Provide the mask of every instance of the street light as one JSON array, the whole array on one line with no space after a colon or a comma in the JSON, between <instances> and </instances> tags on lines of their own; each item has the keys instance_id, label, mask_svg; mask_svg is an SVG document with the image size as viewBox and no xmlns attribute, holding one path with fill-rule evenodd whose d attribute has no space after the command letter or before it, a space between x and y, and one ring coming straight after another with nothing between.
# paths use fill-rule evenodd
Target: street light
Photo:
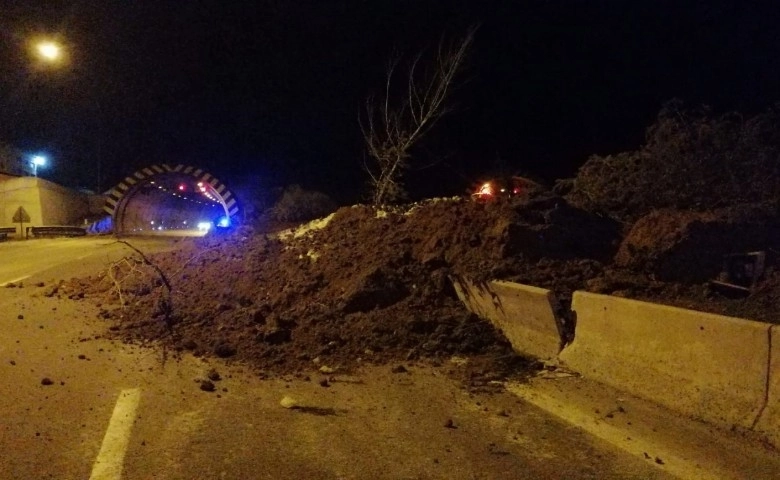
<instances>
[{"instance_id":1,"label":"street light","mask_svg":"<svg viewBox=\"0 0 780 480\"><path fill-rule=\"evenodd\" d=\"M61 58L62 53L61 48L58 44L50 41L44 41L37 44L36 49L39 56L48 61L55 61Z\"/></svg>"},{"instance_id":2,"label":"street light","mask_svg":"<svg viewBox=\"0 0 780 480\"><path fill-rule=\"evenodd\" d=\"M58 66L65 63L66 52L62 44L54 40L37 38L38 39L31 39L29 43L30 53L42 63L51 66Z\"/></svg>"},{"instance_id":3,"label":"street light","mask_svg":"<svg viewBox=\"0 0 780 480\"><path fill-rule=\"evenodd\" d=\"M37 176L37 170L39 166L43 166L46 164L47 160L45 156L40 155L36 155L31 158L31 163L33 170L33 174L36 178Z\"/></svg>"}]
</instances>

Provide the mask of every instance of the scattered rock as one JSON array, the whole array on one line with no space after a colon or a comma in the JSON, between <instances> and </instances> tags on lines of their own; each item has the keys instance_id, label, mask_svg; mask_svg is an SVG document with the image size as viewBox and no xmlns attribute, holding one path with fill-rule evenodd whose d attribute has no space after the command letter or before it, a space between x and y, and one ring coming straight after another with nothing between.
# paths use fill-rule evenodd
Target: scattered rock
<instances>
[{"instance_id":1,"label":"scattered rock","mask_svg":"<svg viewBox=\"0 0 780 480\"><path fill-rule=\"evenodd\" d=\"M46 386L53 385L53 380L47 377L44 377L41 381L41 385L42 385Z\"/></svg>"},{"instance_id":2,"label":"scattered rock","mask_svg":"<svg viewBox=\"0 0 780 480\"><path fill-rule=\"evenodd\" d=\"M391 372L395 374L402 373L406 373L409 371L402 365L399 365L392 367Z\"/></svg>"},{"instance_id":3,"label":"scattered rock","mask_svg":"<svg viewBox=\"0 0 780 480\"><path fill-rule=\"evenodd\" d=\"M291 330L284 328L278 328L269 331L264 334L263 341L269 344L274 345L279 345L291 341L292 337L292 333Z\"/></svg>"},{"instance_id":4,"label":"scattered rock","mask_svg":"<svg viewBox=\"0 0 780 480\"><path fill-rule=\"evenodd\" d=\"M456 429L457 427L452 419L447 419L444 424L444 427L447 428L452 429Z\"/></svg>"},{"instance_id":5,"label":"scattered rock","mask_svg":"<svg viewBox=\"0 0 780 480\"><path fill-rule=\"evenodd\" d=\"M18 314L17 317L17 319L22 320L24 319L24 315L22 314Z\"/></svg>"},{"instance_id":6,"label":"scattered rock","mask_svg":"<svg viewBox=\"0 0 780 480\"><path fill-rule=\"evenodd\" d=\"M344 294L344 304L343 309L344 313L365 312L378 308L384 308L400 301L409 295L409 291L402 281L398 278L396 273L382 268L378 268L359 279L351 287L351 291Z\"/></svg>"},{"instance_id":7,"label":"scattered rock","mask_svg":"<svg viewBox=\"0 0 780 480\"><path fill-rule=\"evenodd\" d=\"M325 374L330 374L335 372L335 369L325 365L324 365L319 368L319 372Z\"/></svg>"},{"instance_id":8,"label":"scattered rock","mask_svg":"<svg viewBox=\"0 0 780 480\"><path fill-rule=\"evenodd\" d=\"M212 381L208 380L201 380L200 383L200 389L207 392L213 392L217 389L215 385Z\"/></svg>"},{"instance_id":9,"label":"scattered rock","mask_svg":"<svg viewBox=\"0 0 780 480\"><path fill-rule=\"evenodd\" d=\"M209 380L214 381L220 381L221 379L221 375L215 370L217 369L212 369L208 371L207 376Z\"/></svg>"},{"instance_id":10,"label":"scattered rock","mask_svg":"<svg viewBox=\"0 0 780 480\"><path fill-rule=\"evenodd\" d=\"M330 385L329 380L326 378L324 378L319 381L319 385L323 387L329 387Z\"/></svg>"},{"instance_id":11,"label":"scattered rock","mask_svg":"<svg viewBox=\"0 0 780 480\"><path fill-rule=\"evenodd\" d=\"M42 294L46 297L52 297L58 293L60 288L60 284L53 284L48 287L44 290Z\"/></svg>"},{"instance_id":12,"label":"scattered rock","mask_svg":"<svg viewBox=\"0 0 780 480\"><path fill-rule=\"evenodd\" d=\"M237 352L236 348L229 344L225 343L221 343L214 347L214 352L218 357L222 358L226 358L234 356Z\"/></svg>"},{"instance_id":13,"label":"scattered rock","mask_svg":"<svg viewBox=\"0 0 780 480\"><path fill-rule=\"evenodd\" d=\"M300 406L298 402L296 400L289 396L285 396L281 399L280 404L283 408L290 409L294 409L299 407Z\"/></svg>"}]
</instances>

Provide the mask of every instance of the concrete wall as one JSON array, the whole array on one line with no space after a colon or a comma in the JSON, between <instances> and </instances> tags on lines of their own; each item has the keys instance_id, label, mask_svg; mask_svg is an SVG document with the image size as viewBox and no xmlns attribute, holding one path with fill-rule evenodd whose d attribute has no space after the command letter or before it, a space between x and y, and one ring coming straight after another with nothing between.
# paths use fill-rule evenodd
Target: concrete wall
<instances>
[{"instance_id":1,"label":"concrete wall","mask_svg":"<svg viewBox=\"0 0 780 480\"><path fill-rule=\"evenodd\" d=\"M15 226L19 229L19 224L13 222L14 216L21 206L29 217L29 223L25 223L21 227L36 226L67 225L82 225L85 218L92 216L102 208L102 196L93 196L67 188L46 180L34 177L15 177L3 175L0 178L0 227Z\"/></svg>"},{"instance_id":2,"label":"concrete wall","mask_svg":"<svg viewBox=\"0 0 780 480\"><path fill-rule=\"evenodd\" d=\"M38 180L38 188L40 196L42 225L60 225L83 224L85 218L89 217L89 195L71 190L51 182Z\"/></svg>"},{"instance_id":3,"label":"concrete wall","mask_svg":"<svg viewBox=\"0 0 780 480\"><path fill-rule=\"evenodd\" d=\"M780 325L774 325L770 327L770 347L769 376L765 401L761 415L755 429L760 433L766 435L774 446L780 447Z\"/></svg>"},{"instance_id":4,"label":"concrete wall","mask_svg":"<svg viewBox=\"0 0 780 480\"><path fill-rule=\"evenodd\" d=\"M496 328L500 329L516 351L546 360L554 359L561 350L562 342L556 317L552 292L546 289L504 281L493 281L480 284L476 284L464 278L452 278L457 295L470 311L481 317L490 321Z\"/></svg>"},{"instance_id":5,"label":"concrete wall","mask_svg":"<svg viewBox=\"0 0 780 480\"><path fill-rule=\"evenodd\" d=\"M89 211L91 216L105 216L106 214L103 209L106 203L106 195L98 194L89 195Z\"/></svg>"},{"instance_id":6,"label":"concrete wall","mask_svg":"<svg viewBox=\"0 0 780 480\"><path fill-rule=\"evenodd\" d=\"M573 296L572 308L577 315L575 340L561 352L560 359L584 376L629 392L700 419L727 427L737 426L748 429L752 427L765 401L769 351L769 324L593 293L578 291Z\"/></svg>"},{"instance_id":7,"label":"concrete wall","mask_svg":"<svg viewBox=\"0 0 780 480\"><path fill-rule=\"evenodd\" d=\"M572 306L577 318L575 339L556 356L563 364L585 377L652 401L706 422L728 428L734 427L759 433L771 444L780 447L780 326L606 295L577 291L573 296ZM473 312L488 320L501 329L516 351L545 358L553 357L558 351L555 332L555 321L549 291L524 285L495 281L477 285L461 279L452 279L461 301Z\"/></svg>"},{"instance_id":8,"label":"concrete wall","mask_svg":"<svg viewBox=\"0 0 780 480\"><path fill-rule=\"evenodd\" d=\"M14 215L21 206L26 211L30 219L30 223L23 224L23 227L34 225L42 225L42 217L40 195L37 186L38 179L31 177L6 177L0 184L0 226L4 227L15 226L19 229L19 224L13 222Z\"/></svg>"}]
</instances>

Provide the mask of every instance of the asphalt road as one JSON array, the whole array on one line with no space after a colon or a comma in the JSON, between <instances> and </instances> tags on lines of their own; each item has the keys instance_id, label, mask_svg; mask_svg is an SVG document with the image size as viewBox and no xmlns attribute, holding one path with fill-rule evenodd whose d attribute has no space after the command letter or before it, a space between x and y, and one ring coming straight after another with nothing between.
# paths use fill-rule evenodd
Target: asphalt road
<instances>
[{"instance_id":1,"label":"asphalt road","mask_svg":"<svg viewBox=\"0 0 780 480\"><path fill-rule=\"evenodd\" d=\"M30 277L47 273L67 277L69 271L76 273L93 271L122 256L132 254L131 250L111 237L98 236L90 237L20 240L13 240L0 243L0 286L10 283L22 281ZM132 237L131 243L145 251L153 252L174 248L181 241L189 240L161 237Z\"/></svg>"},{"instance_id":2,"label":"asphalt road","mask_svg":"<svg viewBox=\"0 0 780 480\"><path fill-rule=\"evenodd\" d=\"M459 361L435 367L405 363L408 373L391 373L391 366L368 367L348 375L337 372L327 388L320 385L321 374L313 370L293 378L267 380L249 367L187 356L179 359L151 345L126 345L99 337L109 325L98 317L98 307L86 301L44 296L45 287L63 277L91 274L128 250L108 239L86 238L7 243L0 245L0 283L31 275L14 286L0 289L0 479L367 479L665 479L674 477L652 456L644 458L573 426L508 392L487 395L467 393L445 373L461 368ZM175 239L134 239L148 250L175 248ZM221 375L214 392L201 391L199 382L213 369Z\"/></svg>"}]
</instances>

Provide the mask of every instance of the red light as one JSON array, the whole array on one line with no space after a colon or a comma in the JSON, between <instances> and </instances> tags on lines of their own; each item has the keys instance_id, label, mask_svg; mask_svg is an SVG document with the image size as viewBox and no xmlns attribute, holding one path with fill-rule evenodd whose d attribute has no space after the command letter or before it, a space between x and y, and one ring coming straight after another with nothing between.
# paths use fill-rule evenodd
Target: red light
<instances>
[{"instance_id":1,"label":"red light","mask_svg":"<svg viewBox=\"0 0 780 480\"><path fill-rule=\"evenodd\" d=\"M178 188L180 191L184 191L186 188L185 184L180 184Z\"/></svg>"},{"instance_id":2,"label":"red light","mask_svg":"<svg viewBox=\"0 0 780 480\"><path fill-rule=\"evenodd\" d=\"M480 187L480 188L477 193L480 195L493 195L494 191L492 186L489 182L484 184Z\"/></svg>"}]
</instances>

